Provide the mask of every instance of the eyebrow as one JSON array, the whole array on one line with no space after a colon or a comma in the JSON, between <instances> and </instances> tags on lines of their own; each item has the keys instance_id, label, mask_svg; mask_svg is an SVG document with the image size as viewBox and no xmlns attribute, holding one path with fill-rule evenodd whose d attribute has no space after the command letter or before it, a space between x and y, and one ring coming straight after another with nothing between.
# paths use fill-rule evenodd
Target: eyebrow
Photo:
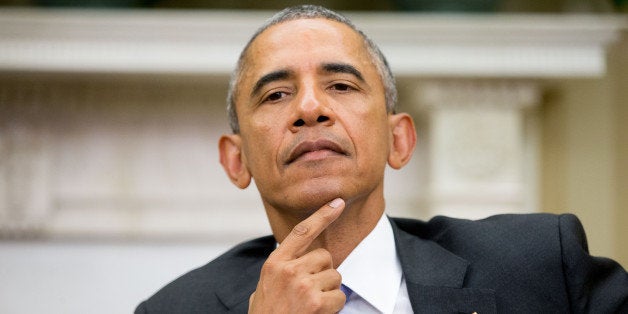
<instances>
[{"instance_id":1,"label":"eyebrow","mask_svg":"<svg viewBox=\"0 0 628 314\"><path fill-rule=\"evenodd\" d=\"M272 82L286 79L294 75L292 72L288 70L283 69L281 70L274 71L264 75L256 82L251 93L251 97L257 95L264 86Z\"/></svg>"},{"instance_id":2,"label":"eyebrow","mask_svg":"<svg viewBox=\"0 0 628 314\"><path fill-rule=\"evenodd\" d=\"M333 73L343 73L350 74L354 76L358 79L363 82L365 82L363 76L359 70L358 70L353 66L349 64L343 63L324 63L321 68L324 72Z\"/></svg>"},{"instance_id":3,"label":"eyebrow","mask_svg":"<svg viewBox=\"0 0 628 314\"><path fill-rule=\"evenodd\" d=\"M256 96L261 90L264 86L275 81L284 80L294 76L294 73L290 70L284 69L280 69L282 70L273 71L264 75L259 79L256 82L251 92L251 96ZM325 63L321 65L322 72L333 73L343 73L350 74L354 76L361 81L365 82L364 78L360 71L353 66L349 64L343 63Z\"/></svg>"}]
</instances>

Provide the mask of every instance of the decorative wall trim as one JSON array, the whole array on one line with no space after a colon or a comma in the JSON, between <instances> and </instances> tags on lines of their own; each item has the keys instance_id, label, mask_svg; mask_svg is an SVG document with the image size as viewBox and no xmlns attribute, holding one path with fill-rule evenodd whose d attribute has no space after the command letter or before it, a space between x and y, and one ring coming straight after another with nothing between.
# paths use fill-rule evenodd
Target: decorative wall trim
<instances>
[{"instance_id":1,"label":"decorative wall trim","mask_svg":"<svg viewBox=\"0 0 628 314\"><path fill-rule=\"evenodd\" d=\"M101 11L79 10L39 10L5 9L0 11L0 70L144 73L189 73L228 74L232 70L239 52L255 29L273 13L269 12L132 10ZM598 15L450 15L349 13L355 22L379 43L397 75L426 76L432 75L498 77L587 77L605 75L605 48L616 40L628 24L625 16Z\"/></svg>"},{"instance_id":2,"label":"decorative wall trim","mask_svg":"<svg viewBox=\"0 0 628 314\"><path fill-rule=\"evenodd\" d=\"M427 116L430 124L428 140L429 162L428 206L433 214L478 219L494 214L520 212L538 212L538 184L536 175L538 171L538 126L533 125L536 115L536 109L541 103L541 88L534 84L521 80L502 81L470 79L459 80L435 80L426 82L416 89L415 98L417 105Z\"/></svg>"}]
</instances>

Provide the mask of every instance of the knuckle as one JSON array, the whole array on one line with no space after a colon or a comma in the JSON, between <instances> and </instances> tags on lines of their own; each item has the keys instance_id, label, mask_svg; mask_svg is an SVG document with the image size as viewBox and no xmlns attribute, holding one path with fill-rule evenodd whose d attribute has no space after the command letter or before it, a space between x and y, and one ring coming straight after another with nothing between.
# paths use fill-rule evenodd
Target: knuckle
<instances>
[{"instance_id":1,"label":"knuckle","mask_svg":"<svg viewBox=\"0 0 628 314\"><path fill-rule=\"evenodd\" d=\"M307 223L303 222L301 222L294 226L292 232L297 236L302 236L300 237L306 236L309 232L310 228Z\"/></svg>"},{"instance_id":2,"label":"knuckle","mask_svg":"<svg viewBox=\"0 0 628 314\"><path fill-rule=\"evenodd\" d=\"M309 299L308 306L313 312L318 313L323 309L324 305L323 301L320 295L315 295L310 298Z\"/></svg>"},{"instance_id":3,"label":"knuckle","mask_svg":"<svg viewBox=\"0 0 628 314\"><path fill-rule=\"evenodd\" d=\"M337 291L333 301L333 303L332 305L336 312L340 311L344 306L347 299L344 293L340 291Z\"/></svg>"},{"instance_id":4,"label":"knuckle","mask_svg":"<svg viewBox=\"0 0 628 314\"><path fill-rule=\"evenodd\" d=\"M276 263L269 259L263 264L261 272L263 274L271 274L276 272L278 267L277 263Z\"/></svg>"},{"instance_id":5,"label":"knuckle","mask_svg":"<svg viewBox=\"0 0 628 314\"><path fill-rule=\"evenodd\" d=\"M311 254L315 255L317 260L321 263L327 264L329 268L333 266L333 257L331 253L327 250L322 248L319 248L311 252L313 253Z\"/></svg>"},{"instance_id":6,"label":"knuckle","mask_svg":"<svg viewBox=\"0 0 628 314\"><path fill-rule=\"evenodd\" d=\"M327 260L332 261L333 259L332 255L328 250L320 248L320 253L322 257L323 258Z\"/></svg>"},{"instance_id":7,"label":"knuckle","mask_svg":"<svg viewBox=\"0 0 628 314\"><path fill-rule=\"evenodd\" d=\"M314 286L314 281L310 278L302 278L297 284L296 289L303 295L308 295Z\"/></svg>"},{"instance_id":8,"label":"knuckle","mask_svg":"<svg viewBox=\"0 0 628 314\"><path fill-rule=\"evenodd\" d=\"M281 274L286 277L292 277L296 276L298 272L297 267L297 266L291 263L284 265L281 269Z\"/></svg>"}]
</instances>

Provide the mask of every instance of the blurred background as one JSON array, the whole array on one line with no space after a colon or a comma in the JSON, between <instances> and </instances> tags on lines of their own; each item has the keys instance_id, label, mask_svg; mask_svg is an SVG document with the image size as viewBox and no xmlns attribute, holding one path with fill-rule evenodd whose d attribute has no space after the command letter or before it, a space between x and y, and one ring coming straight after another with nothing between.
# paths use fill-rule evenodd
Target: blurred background
<instances>
[{"instance_id":1,"label":"blurred background","mask_svg":"<svg viewBox=\"0 0 628 314\"><path fill-rule=\"evenodd\" d=\"M252 33L278 9L301 2L288 0L256 1L99 0L93 1L51 0L0 0L0 313L130 313L139 302L182 273L202 265L236 243L270 233L255 186L243 191L231 185L218 163L217 138L228 130L224 109L228 78L240 51ZM566 0L536 1L512 0L428 0L344 1L310 1L344 12L382 47L397 77L401 109L415 116L420 143L410 164L400 171L388 171L386 185L388 214L423 219L443 215L476 219L499 213L573 213L579 216L587 231L591 253L611 257L628 267L628 176L628 1Z\"/></svg>"}]
</instances>

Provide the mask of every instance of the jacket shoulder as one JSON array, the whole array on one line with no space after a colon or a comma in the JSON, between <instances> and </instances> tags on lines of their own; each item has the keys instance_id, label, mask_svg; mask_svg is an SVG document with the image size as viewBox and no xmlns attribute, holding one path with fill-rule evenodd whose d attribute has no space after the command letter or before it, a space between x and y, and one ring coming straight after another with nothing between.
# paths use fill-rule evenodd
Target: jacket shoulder
<instances>
[{"instance_id":1,"label":"jacket shoulder","mask_svg":"<svg viewBox=\"0 0 628 314\"><path fill-rule=\"evenodd\" d=\"M435 242L450 251L472 262L480 262L486 265L490 265L494 262L503 265L510 262L516 265L524 261L534 262L530 257L540 257L535 261L561 261L561 245L560 222L562 216L550 214L507 214L493 216L479 220L471 220L437 216L426 222L404 219L394 220L401 229L418 237ZM557 264L558 270L561 264Z\"/></svg>"},{"instance_id":2,"label":"jacket shoulder","mask_svg":"<svg viewBox=\"0 0 628 314\"><path fill-rule=\"evenodd\" d=\"M398 227L404 231L419 237L437 242L444 241L447 237L461 235L466 239L473 240L477 237L483 239L504 236L507 238L513 237L515 241L520 237L529 240L527 232L523 234L519 231L530 231L555 232L558 230L561 217L572 217L577 221L574 215L569 214L559 215L539 213L537 214L509 214L497 215L478 220L473 220L440 216L436 216L427 222L412 219L400 218L393 218L393 220ZM468 238L469 235L474 237Z\"/></svg>"},{"instance_id":3,"label":"jacket shoulder","mask_svg":"<svg viewBox=\"0 0 628 314\"><path fill-rule=\"evenodd\" d=\"M628 274L619 264L609 259L591 256L588 251L586 236L582 225L576 216L571 214L554 215L550 214L509 214L498 215L475 221L438 216L426 222L407 219L392 219L400 229L428 241L432 241L469 262L469 270L465 279L465 286L495 289L505 296L502 303L525 304L532 304L531 300L543 300L546 307L550 304L559 304L570 312L578 313L589 312L607 313L628 311Z\"/></svg>"},{"instance_id":4,"label":"jacket shoulder","mask_svg":"<svg viewBox=\"0 0 628 314\"><path fill-rule=\"evenodd\" d=\"M136 308L136 313L205 313L210 309L215 311L225 307L215 293L241 278L247 282L257 283L257 279L250 276L258 276L260 272L256 268L261 266L267 257L275 247L275 240L271 235L239 244L207 264L186 273L169 283L141 304Z\"/></svg>"}]
</instances>

